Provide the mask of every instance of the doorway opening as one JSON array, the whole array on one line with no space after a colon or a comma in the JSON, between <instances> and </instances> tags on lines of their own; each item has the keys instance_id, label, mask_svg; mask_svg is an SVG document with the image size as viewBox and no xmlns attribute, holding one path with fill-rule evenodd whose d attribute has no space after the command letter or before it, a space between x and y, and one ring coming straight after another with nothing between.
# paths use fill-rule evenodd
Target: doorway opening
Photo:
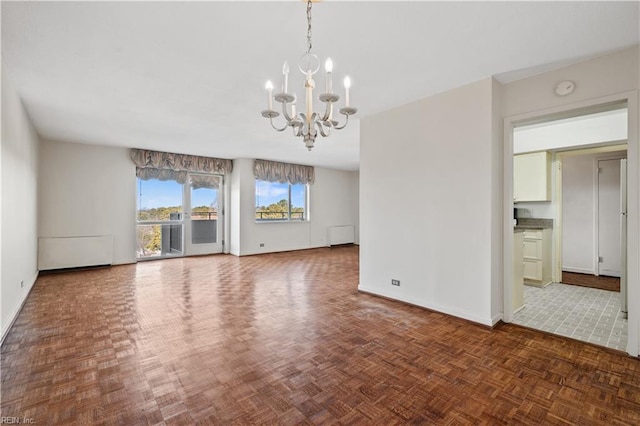
<instances>
[{"instance_id":1,"label":"doorway opening","mask_svg":"<svg viewBox=\"0 0 640 426\"><path fill-rule=\"evenodd\" d=\"M505 139L510 145L510 167L514 181L504 187L514 195L514 202L508 206L518 224L511 223L509 244L505 244L505 259L513 261L509 276L514 276L514 280L505 280L505 321L633 353L634 341L629 343L627 337L626 300L626 210L620 202L627 200L620 192L627 187L620 179L627 164L619 161L627 156L628 106L626 99L543 116L507 120L505 124ZM544 152L548 160L547 181L541 185L529 185L539 189L538 198L522 198L518 162L512 162L519 155ZM619 281L620 289L593 289L572 274L595 281ZM513 256L521 257L523 287L517 288L519 262ZM522 234L513 241L520 225ZM604 129L606 123L614 128ZM552 241L545 241L544 234Z\"/></svg>"},{"instance_id":2,"label":"doorway opening","mask_svg":"<svg viewBox=\"0 0 640 426\"><path fill-rule=\"evenodd\" d=\"M556 271L549 271L551 278L542 286L535 287L537 283L524 280L523 309L515 313L514 323L619 350L626 350L628 328L626 303L620 290L621 274L623 268L622 255L627 253L622 247L621 202L627 196L622 194L621 159L626 158L626 143L587 149L578 149L552 153L555 187L549 206L542 206L553 211L554 218L545 231L548 235L547 266L556 265ZM528 203L515 203L532 209L516 209L529 216L542 208ZM524 260L525 265L530 262L529 255L525 249ZM524 247L531 245L532 240L524 238Z\"/></svg>"}]
</instances>

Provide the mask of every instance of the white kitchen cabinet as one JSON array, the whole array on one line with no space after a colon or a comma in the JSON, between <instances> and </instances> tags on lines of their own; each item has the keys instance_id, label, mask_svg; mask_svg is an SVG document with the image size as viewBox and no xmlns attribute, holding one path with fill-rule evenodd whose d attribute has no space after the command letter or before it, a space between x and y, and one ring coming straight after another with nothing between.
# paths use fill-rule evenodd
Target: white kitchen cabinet
<instances>
[{"instance_id":1,"label":"white kitchen cabinet","mask_svg":"<svg viewBox=\"0 0 640 426\"><path fill-rule=\"evenodd\" d=\"M524 265L523 274L524 278L526 278L528 284L535 284L542 281L542 259L526 259L526 258L522 260ZM533 283L529 281L535 281Z\"/></svg>"},{"instance_id":2,"label":"white kitchen cabinet","mask_svg":"<svg viewBox=\"0 0 640 426\"><path fill-rule=\"evenodd\" d=\"M524 231L523 240L523 260L524 268L523 272L525 284L541 287L548 285L552 280L551 265L552 267L552 232L551 228L545 228L543 229L528 229Z\"/></svg>"},{"instance_id":3,"label":"white kitchen cabinet","mask_svg":"<svg viewBox=\"0 0 640 426\"><path fill-rule=\"evenodd\" d=\"M513 168L514 182L513 190L514 194L514 202L551 201L551 154L545 151L541 152L515 155Z\"/></svg>"},{"instance_id":4,"label":"white kitchen cabinet","mask_svg":"<svg viewBox=\"0 0 640 426\"><path fill-rule=\"evenodd\" d=\"M542 240L541 236L539 237L530 237L523 241L523 256L529 258L542 259L542 253L543 249L542 244Z\"/></svg>"}]
</instances>

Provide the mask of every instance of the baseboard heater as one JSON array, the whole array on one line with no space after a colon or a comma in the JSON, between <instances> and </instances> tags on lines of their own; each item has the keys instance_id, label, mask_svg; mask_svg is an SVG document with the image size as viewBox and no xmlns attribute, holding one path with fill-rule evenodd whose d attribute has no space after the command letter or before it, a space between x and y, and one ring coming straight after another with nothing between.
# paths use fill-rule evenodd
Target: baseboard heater
<instances>
[{"instance_id":1,"label":"baseboard heater","mask_svg":"<svg viewBox=\"0 0 640 426\"><path fill-rule=\"evenodd\" d=\"M332 226L327 228L328 236L327 240L329 246L347 244L351 244L355 242L355 231L353 225L344 225L342 226Z\"/></svg>"},{"instance_id":2,"label":"baseboard heater","mask_svg":"<svg viewBox=\"0 0 640 426\"><path fill-rule=\"evenodd\" d=\"M111 265L113 261L113 235L100 235L98 236L58 237L44 237L39 239L38 250L38 270L48 270L83 267L105 265Z\"/></svg>"}]
</instances>

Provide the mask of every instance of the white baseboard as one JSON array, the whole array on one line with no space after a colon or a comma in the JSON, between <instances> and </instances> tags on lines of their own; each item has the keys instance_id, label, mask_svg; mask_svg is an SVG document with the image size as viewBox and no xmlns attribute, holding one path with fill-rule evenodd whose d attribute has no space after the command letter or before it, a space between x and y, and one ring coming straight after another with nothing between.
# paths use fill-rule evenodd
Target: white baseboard
<instances>
[{"instance_id":1,"label":"white baseboard","mask_svg":"<svg viewBox=\"0 0 640 426\"><path fill-rule=\"evenodd\" d=\"M137 259L133 258L127 258L129 259L124 259L114 260L112 264L112 266L123 265L129 264L133 264L137 263Z\"/></svg>"},{"instance_id":2,"label":"white baseboard","mask_svg":"<svg viewBox=\"0 0 640 426\"><path fill-rule=\"evenodd\" d=\"M36 271L35 275L29 282L28 287L26 291L23 299L14 309L9 318L9 321L2 327L0 343L1 346L23 307L38 277L39 273L40 272Z\"/></svg>"},{"instance_id":3,"label":"white baseboard","mask_svg":"<svg viewBox=\"0 0 640 426\"><path fill-rule=\"evenodd\" d=\"M601 270L598 275L612 277L616 277L620 278L621 275L619 269L618 271L610 270Z\"/></svg>"},{"instance_id":4,"label":"white baseboard","mask_svg":"<svg viewBox=\"0 0 640 426\"><path fill-rule=\"evenodd\" d=\"M503 315L504 314L500 313L492 317L492 327L496 325L499 321L503 320Z\"/></svg>"},{"instance_id":5,"label":"white baseboard","mask_svg":"<svg viewBox=\"0 0 640 426\"><path fill-rule=\"evenodd\" d=\"M502 314L499 314L492 318L489 317L485 318L451 307L446 307L431 303L427 303L417 300L379 291L380 290L369 289L359 284L358 290L365 293L381 296L390 299L399 301L445 314L460 318L482 325L492 327L500 320L502 319Z\"/></svg>"}]
</instances>

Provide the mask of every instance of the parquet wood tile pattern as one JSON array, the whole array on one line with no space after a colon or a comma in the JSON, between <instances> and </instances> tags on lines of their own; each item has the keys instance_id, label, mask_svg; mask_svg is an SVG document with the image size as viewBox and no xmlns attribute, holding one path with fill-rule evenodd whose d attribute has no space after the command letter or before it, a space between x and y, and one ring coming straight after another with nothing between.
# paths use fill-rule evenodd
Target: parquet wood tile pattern
<instances>
[{"instance_id":1,"label":"parquet wood tile pattern","mask_svg":"<svg viewBox=\"0 0 640 426\"><path fill-rule=\"evenodd\" d=\"M1 415L31 418L39 424L154 425L336 424L349 425L443 424L606 425L640 424L640 361L621 353L503 323L493 330L455 318L358 292L358 247L340 247L237 258L227 255L172 259L88 271L41 275L1 350Z\"/></svg>"},{"instance_id":2,"label":"parquet wood tile pattern","mask_svg":"<svg viewBox=\"0 0 640 426\"><path fill-rule=\"evenodd\" d=\"M610 291L620 292L620 278L607 276L597 276L589 274L575 273L562 271L562 283L567 284L600 289Z\"/></svg>"}]
</instances>

